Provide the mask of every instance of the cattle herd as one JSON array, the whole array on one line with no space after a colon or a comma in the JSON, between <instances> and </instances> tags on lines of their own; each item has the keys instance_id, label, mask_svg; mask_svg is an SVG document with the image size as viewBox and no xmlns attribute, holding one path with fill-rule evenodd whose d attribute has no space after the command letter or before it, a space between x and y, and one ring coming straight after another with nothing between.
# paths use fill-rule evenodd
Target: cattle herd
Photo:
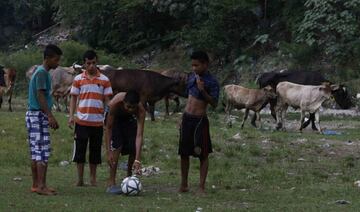
<instances>
[{"instance_id":1,"label":"cattle herd","mask_svg":"<svg viewBox=\"0 0 360 212\"><path fill-rule=\"evenodd\" d=\"M258 89L252 89L237 85L225 85L223 89L223 102L228 119L233 108L246 110L241 125L242 129L250 110L255 112L250 123L257 128L256 120L261 128L260 111L268 104L270 104L271 113L276 121L276 129L285 129L285 120L287 108L290 106L301 111L301 116L299 126L300 131L311 123L314 130L318 130L321 134L321 129L319 119L319 109L323 102L333 96L338 105L343 109L347 109L353 106L350 96L345 86L332 83L324 78L320 72L312 71L290 70L283 70L264 73L257 77ZM141 100L148 110L151 116L151 120L155 120L154 113L155 103L164 97L166 104L166 114L169 114L168 104L169 99L173 99L177 103L175 111L179 111L179 97L187 97L186 86L188 73L172 69L159 72L146 70L117 68L107 65L99 65L99 70L110 79L114 94L134 89L139 92ZM70 90L74 77L78 74L82 72L81 66L77 65L69 67L60 67L50 71L52 82L52 96L54 97L56 110L61 111L59 100L63 99L66 111L68 111L67 102ZM9 97L9 110L12 111L11 102L11 98L14 86L16 73L14 69L8 68L2 69L0 66L0 108L3 95L7 94ZM26 73L27 78L30 79L37 66L32 66ZM309 113L309 119L304 123L306 113ZM227 123L231 126L231 122Z\"/></svg>"}]
</instances>

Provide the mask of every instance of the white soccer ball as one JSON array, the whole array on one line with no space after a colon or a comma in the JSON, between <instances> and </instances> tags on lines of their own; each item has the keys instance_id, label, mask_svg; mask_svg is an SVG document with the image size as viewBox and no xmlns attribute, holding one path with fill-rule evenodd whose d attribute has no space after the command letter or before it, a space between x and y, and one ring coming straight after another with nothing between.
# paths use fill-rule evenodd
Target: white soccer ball
<instances>
[{"instance_id":1,"label":"white soccer ball","mask_svg":"<svg viewBox=\"0 0 360 212\"><path fill-rule=\"evenodd\" d=\"M122 192L126 195L133 196L137 195L141 192L142 188L142 185L139 179L135 176L125 178L122 182L121 185Z\"/></svg>"}]
</instances>

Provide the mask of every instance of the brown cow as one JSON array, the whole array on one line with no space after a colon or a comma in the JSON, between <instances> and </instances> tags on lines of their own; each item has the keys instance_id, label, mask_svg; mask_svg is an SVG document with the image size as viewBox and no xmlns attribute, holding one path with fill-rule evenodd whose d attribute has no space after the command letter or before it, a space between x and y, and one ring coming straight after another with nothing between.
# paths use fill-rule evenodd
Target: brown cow
<instances>
[{"instance_id":1,"label":"brown cow","mask_svg":"<svg viewBox=\"0 0 360 212\"><path fill-rule=\"evenodd\" d=\"M224 88L224 96L226 99L226 107L225 112L226 110L228 117L228 121L230 118L230 114L233 106L238 109L242 109L244 108L246 109L241 126L242 129L247 118L249 110L255 111L255 115L251 123L255 128L256 126L255 120L257 116L259 123L259 127L261 128L260 116L260 112L262 108L266 106L266 105L270 99L275 99L276 95L274 90L271 86L267 86L261 89L251 89L236 85L225 85ZM231 120L228 123L231 128Z\"/></svg>"},{"instance_id":2,"label":"brown cow","mask_svg":"<svg viewBox=\"0 0 360 212\"><path fill-rule=\"evenodd\" d=\"M179 112L180 110L180 101L179 97L182 97L187 98L186 91L186 85L189 73L184 72L175 70L176 69L169 69L159 72L163 75L174 79L179 81L179 93L181 93L181 95L174 94L172 93L164 97L165 104L165 108L166 110L165 115L169 116L169 100L172 100L176 102L176 106L173 112L174 113Z\"/></svg>"},{"instance_id":3,"label":"brown cow","mask_svg":"<svg viewBox=\"0 0 360 212\"><path fill-rule=\"evenodd\" d=\"M0 108L1 108L3 100L3 96L6 95L8 96L9 111L12 111L12 107L11 103L13 91L15 83L16 75L16 70L13 68L8 68L2 69L0 66Z\"/></svg>"},{"instance_id":4,"label":"brown cow","mask_svg":"<svg viewBox=\"0 0 360 212\"><path fill-rule=\"evenodd\" d=\"M134 69L107 69L100 71L109 78L111 83L114 95L119 92L125 92L129 90L135 90L139 92L141 101L144 105L148 104L148 109L151 115L151 120L155 120L154 115L154 108L155 102L161 99L165 96L174 93L180 95L182 94L179 88L180 84L179 81L163 75L159 73L153 71Z\"/></svg>"}]
</instances>

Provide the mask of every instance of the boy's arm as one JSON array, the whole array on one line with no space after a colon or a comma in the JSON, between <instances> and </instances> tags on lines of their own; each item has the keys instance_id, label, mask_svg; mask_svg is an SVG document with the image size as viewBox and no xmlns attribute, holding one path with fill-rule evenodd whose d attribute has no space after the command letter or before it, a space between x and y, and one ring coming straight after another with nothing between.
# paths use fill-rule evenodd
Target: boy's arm
<instances>
[{"instance_id":1,"label":"boy's arm","mask_svg":"<svg viewBox=\"0 0 360 212\"><path fill-rule=\"evenodd\" d=\"M105 131L105 144L108 160L109 165L112 166L113 166L114 163L113 156L111 149L111 144L112 132L114 117L114 107L110 107L109 111L106 118Z\"/></svg>"},{"instance_id":2,"label":"boy's arm","mask_svg":"<svg viewBox=\"0 0 360 212\"><path fill-rule=\"evenodd\" d=\"M135 160L133 166L135 170L135 173L140 173L141 163L141 153L143 138L144 127L146 112L142 104L143 103L139 103L139 111L137 117L137 131L135 145L136 143L136 151Z\"/></svg>"},{"instance_id":3,"label":"boy's arm","mask_svg":"<svg viewBox=\"0 0 360 212\"><path fill-rule=\"evenodd\" d=\"M212 90L210 91L212 95L209 94L205 89L205 85L204 81L199 78L197 78L197 85L199 90L205 99L205 101L209 103L213 108L216 108L218 103L218 98L214 98L214 97L218 97L218 89L219 91L218 85L213 85L213 87L209 88Z\"/></svg>"},{"instance_id":4,"label":"boy's arm","mask_svg":"<svg viewBox=\"0 0 360 212\"><path fill-rule=\"evenodd\" d=\"M76 95L71 95L70 104L69 118L68 122L68 126L71 128L73 127L74 123L74 114L76 110L77 98L79 97Z\"/></svg>"},{"instance_id":5,"label":"boy's arm","mask_svg":"<svg viewBox=\"0 0 360 212\"><path fill-rule=\"evenodd\" d=\"M37 91L37 95L40 107L40 108L48 117L49 122L49 126L53 129L58 129L59 127L59 126L55 118L52 113L50 108L48 108L48 107L45 95L45 90L39 89Z\"/></svg>"}]
</instances>

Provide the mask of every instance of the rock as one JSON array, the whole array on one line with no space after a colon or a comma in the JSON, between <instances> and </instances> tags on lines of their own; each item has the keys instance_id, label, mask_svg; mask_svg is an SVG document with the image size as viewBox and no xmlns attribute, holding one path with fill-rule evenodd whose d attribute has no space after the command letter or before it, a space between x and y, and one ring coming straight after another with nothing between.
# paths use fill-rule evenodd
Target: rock
<instances>
[{"instance_id":1,"label":"rock","mask_svg":"<svg viewBox=\"0 0 360 212\"><path fill-rule=\"evenodd\" d=\"M215 189L217 187L214 185L212 185L212 189Z\"/></svg>"},{"instance_id":2,"label":"rock","mask_svg":"<svg viewBox=\"0 0 360 212\"><path fill-rule=\"evenodd\" d=\"M149 166L148 167L142 168L141 171L143 176L150 176L155 175L160 173L160 169L159 167Z\"/></svg>"},{"instance_id":3,"label":"rock","mask_svg":"<svg viewBox=\"0 0 360 212\"><path fill-rule=\"evenodd\" d=\"M236 133L238 134L235 134L232 138L237 140L240 139L241 139L240 133Z\"/></svg>"},{"instance_id":4,"label":"rock","mask_svg":"<svg viewBox=\"0 0 360 212\"><path fill-rule=\"evenodd\" d=\"M63 160L65 161L61 161L59 164L59 165L64 167L68 165L69 165L69 161Z\"/></svg>"},{"instance_id":5,"label":"rock","mask_svg":"<svg viewBox=\"0 0 360 212\"><path fill-rule=\"evenodd\" d=\"M305 159L303 158L299 158L298 161L305 161Z\"/></svg>"},{"instance_id":6,"label":"rock","mask_svg":"<svg viewBox=\"0 0 360 212\"><path fill-rule=\"evenodd\" d=\"M354 182L354 184L356 187L360 187L360 180L358 180Z\"/></svg>"},{"instance_id":7,"label":"rock","mask_svg":"<svg viewBox=\"0 0 360 212\"><path fill-rule=\"evenodd\" d=\"M350 201L344 200L336 200L335 203L338 204L350 204Z\"/></svg>"},{"instance_id":8,"label":"rock","mask_svg":"<svg viewBox=\"0 0 360 212\"><path fill-rule=\"evenodd\" d=\"M22 178L20 177L14 177L13 180L16 181L22 181Z\"/></svg>"}]
</instances>

